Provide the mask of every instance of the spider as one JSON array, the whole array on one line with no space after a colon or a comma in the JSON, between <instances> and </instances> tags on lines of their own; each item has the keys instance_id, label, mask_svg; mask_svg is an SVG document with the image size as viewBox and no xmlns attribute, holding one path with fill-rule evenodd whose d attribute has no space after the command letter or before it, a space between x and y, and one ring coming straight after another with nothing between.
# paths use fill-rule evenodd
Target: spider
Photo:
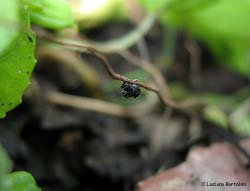
<instances>
[{"instance_id":1,"label":"spider","mask_svg":"<svg viewBox=\"0 0 250 191\"><path fill-rule=\"evenodd\" d=\"M140 92L140 88L136 83L130 82L123 82L123 84L121 86L121 93L124 97L129 98L129 97L133 97L135 98L139 96L141 91ZM134 80L135 82L138 80Z\"/></svg>"}]
</instances>

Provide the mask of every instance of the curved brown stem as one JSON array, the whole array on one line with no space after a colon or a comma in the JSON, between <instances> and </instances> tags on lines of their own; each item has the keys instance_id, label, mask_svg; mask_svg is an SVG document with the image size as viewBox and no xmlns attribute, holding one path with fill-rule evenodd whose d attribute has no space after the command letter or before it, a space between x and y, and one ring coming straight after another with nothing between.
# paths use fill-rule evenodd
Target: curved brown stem
<instances>
[{"instance_id":1,"label":"curved brown stem","mask_svg":"<svg viewBox=\"0 0 250 191\"><path fill-rule=\"evenodd\" d=\"M96 57L104 66L110 76L114 79L125 82L135 83L139 86L149 91L156 93L159 98L160 101L166 106L168 106L176 109L185 110L185 111L191 107L191 109L203 106L203 103L198 102L193 103L192 100L190 103L188 100L182 103L178 103L168 98L161 93L162 92L157 89L158 88L152 87L144 83L130 79L120 74L116 73L113 69L106 56L94 48L90 46L85 46L62 41L55 38L47 33L43 31L37 31L37 36L41 39L51 42L64 48L87 53L92 55Z\"/></svg>"}]
</instances>

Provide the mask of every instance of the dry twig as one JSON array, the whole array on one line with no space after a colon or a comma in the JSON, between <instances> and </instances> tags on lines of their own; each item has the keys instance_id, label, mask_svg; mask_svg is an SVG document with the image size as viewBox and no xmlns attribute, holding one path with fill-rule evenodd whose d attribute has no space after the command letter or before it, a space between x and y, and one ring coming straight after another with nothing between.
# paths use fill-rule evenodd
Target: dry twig
<instances>
[{"instance_id":1,"label":"dry twig","mask_svg":"<svg viewBox=\"0 0 250 191\"><path fill-rule=\"evenodd\" d=\"M146 104L143 102L133 106L126 107L118 104L100 100L93 98L89 98L81 96L76 96L65 93L60 92L56 90L46 89L45 91L40 85L36 78L33 77L32 80L31 86L25 94L25 97L30 98L39 102L47 101L54 104L64 106L76 108L101 113L118 117L124 117L135 118L141 117L151 112L154 107L157 100L157 96L152 93L147 94L145 100Z\"/></svg>"},{"instance_id":2,"label":"dry twig","mask_svg":"<svg viewBox=\"0 0 250 191\"><path fill-rule=\"evenodd\" d=\"M141 59L136 56L129 51L124 51L117 53L119 54L132 64L136 66L138 66L142 68L153 76L155 83L156 81L157 86L160 90L164 96L170 97L168 89L168 86L165 79L164 78L161 72L149 62Z\"/></svg>"},{"instance_id":3,"label":"dry twig","mask_svg":"<svg viewBox=\"0 0 250 191\"><path fill-rule=\"evenodd\" d=\"M139 86L149 91L156 93L162 103L166 106L168 106L176 109L185 110L185 111L190 109L191 110L198 107L199 108L203 106L203 103L198 102L200 101L194 102L194 100L193 99L190 103L189 100L188 100L181 103L178 103L170 99L164 95L163 95L161 91L154 87L152 87L144 83L137 81L135 81L115 72L109 62L105 55L101 53L94 48L89 46L83 46L78 44L74 44L67 42L62 41L57 39L46 33L39 31L37 31L37 36L41 39L45 40L45 41L53 43L62 47L63 48L69 49L82 52L87 53L96 57L104 66L110 76L114 79L124 82L135 83Z\"/></svg>"},{"instance_id":4,"label":"dry twig","mask_svg":"<svg viewBox=\"0 0 250 191\"><path fill-rule=\"evenodd\" d=\"M55 91L49 91L46 93L46 97L48 101L53 103L65 106L70 106L75 108L84 109L91 111L107 114L119 117L137 117L145 114L144 110L138 110L134 108L127 108L122 106L118 104L108 102L91 98L70 95L68 94L62 93Z\"/></svg>"}]
</instances>

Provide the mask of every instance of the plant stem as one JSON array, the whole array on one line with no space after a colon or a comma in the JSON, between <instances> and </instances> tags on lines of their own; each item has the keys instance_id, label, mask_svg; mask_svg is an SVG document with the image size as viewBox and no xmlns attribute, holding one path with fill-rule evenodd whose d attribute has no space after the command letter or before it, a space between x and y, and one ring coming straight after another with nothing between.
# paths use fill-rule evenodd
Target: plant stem
<instances>
[{"instance_id":1,"label":"plant stem","mask_svg":"<svg viewBox=\"0 0 250 191\"><path fill-rule=\"evenodd\" d=\"M96 57L103 65L110 76L114 79L124 82L135 83L139 86L149 91L156 93L159 99L164 105L172 108L181 110L186 111L194 109L199 109L204 106L204 103L202 102L191 100L192 101L187 100L180 103L178 103L172 100L167 97L160 91L156 88L148 85L144 83L137 81L135 81L115 72L113 69L106 56L98 51L94 48L90 46L85 46L77 44L74 44L60 40L57 39L47 33L39 31L37 31L37 36L42 39L64 48L68 49L82 52L87 53Z\"/></svg>"}]
</instances>

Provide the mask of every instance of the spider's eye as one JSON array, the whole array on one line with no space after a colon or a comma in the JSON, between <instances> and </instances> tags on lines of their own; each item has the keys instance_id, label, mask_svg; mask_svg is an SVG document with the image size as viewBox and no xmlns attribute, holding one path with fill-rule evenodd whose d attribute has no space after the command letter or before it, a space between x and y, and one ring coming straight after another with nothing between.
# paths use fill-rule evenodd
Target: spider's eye
<instances>
[{"instance_id":1,"label":"spider's eye","mask_svg":"<svg viewBox=\"0 0 250 191\"><path fill-rule=\"evenodd\" d=\"M121 87L121 94L125 97L127 98L132 97L136 98L137 97L140 95L140 89L138 85L134 83L128 82L123 82L123 83Z\"/></svg>"}]
</instances>

